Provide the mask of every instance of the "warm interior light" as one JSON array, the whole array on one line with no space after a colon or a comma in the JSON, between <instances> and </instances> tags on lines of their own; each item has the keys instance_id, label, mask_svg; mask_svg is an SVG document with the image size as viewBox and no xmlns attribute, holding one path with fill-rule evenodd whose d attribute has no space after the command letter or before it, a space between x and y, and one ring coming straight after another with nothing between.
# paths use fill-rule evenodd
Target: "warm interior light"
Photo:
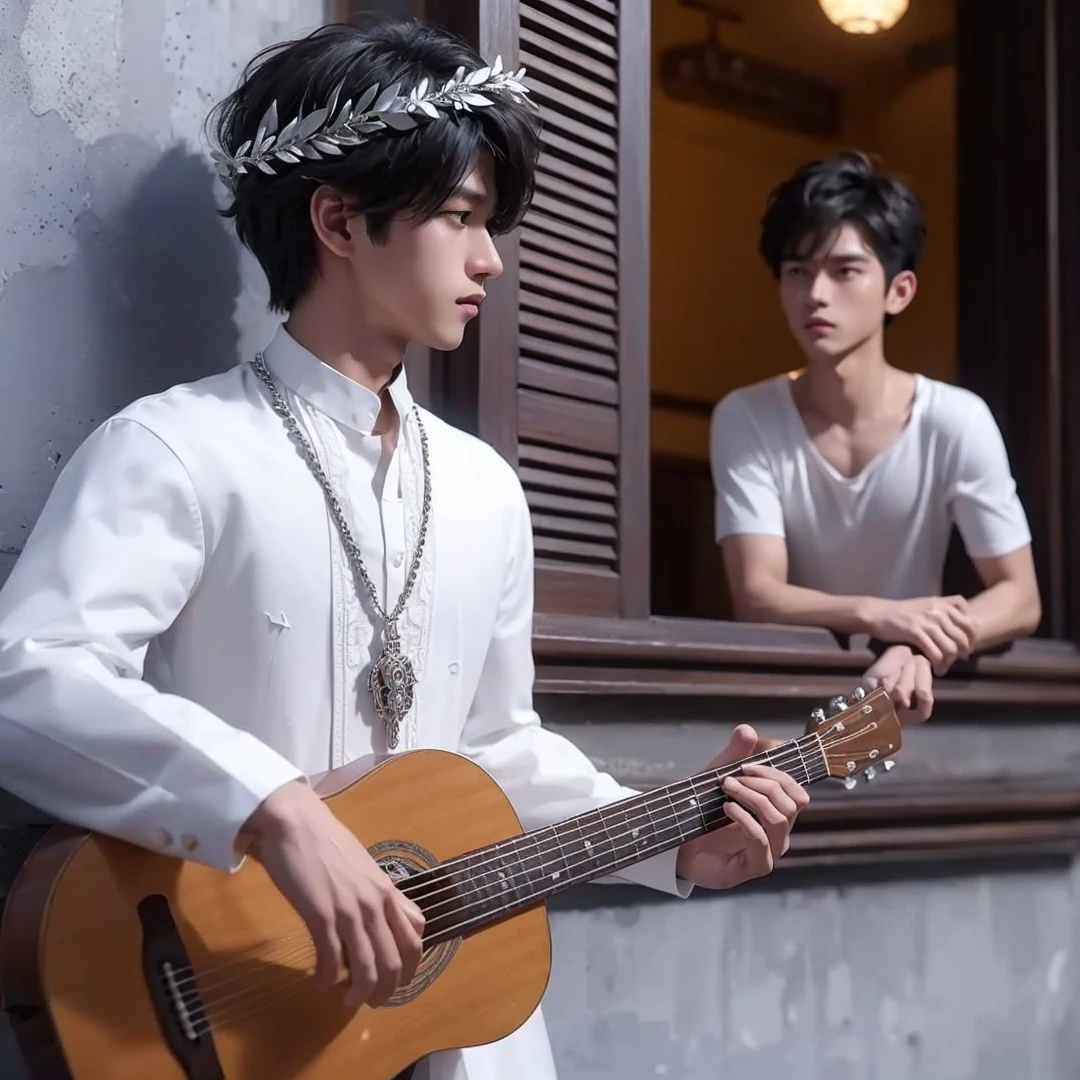
<instances>
[{"instance_id":1,"label":"warm interior light","mask_svg":"<svg viewBox=\"0 0 1080 1080\"><path fill-rule=\"evenodd\" d=\"M901 19L908 9L909 0L819 0L819 4L829 20L844 31L854 34L871 34L890 29Z\"/></svg>"}]
</instances>

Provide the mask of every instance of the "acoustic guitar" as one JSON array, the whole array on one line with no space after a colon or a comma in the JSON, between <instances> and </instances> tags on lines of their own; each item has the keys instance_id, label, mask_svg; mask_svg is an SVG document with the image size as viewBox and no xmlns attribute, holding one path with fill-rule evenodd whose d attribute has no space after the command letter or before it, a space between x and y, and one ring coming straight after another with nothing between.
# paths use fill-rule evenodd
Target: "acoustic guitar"
<instances>
[{"instance_id":1,"label":"acoustic guitar","mask_svg":"<svg viewBox=\"0 0 1080 1080\"><path fill-rule=\"evenodd\" d=\"M557 893L624 868L727 823L720 782L748 762L772 764L807 785L832 776L854 786L856 775L889 768L901 742L900 726L886 691L859 691L814 712L803 736L729 766L705 772L534 831L524 832L509 800L487 773L465 758L445 751L416 750L388 759L361 775L357 765L327 773L317 788L328 804L426 915L423 958L413 980L380 1008L347 1008L340 993L317 991L312 980L314 949L305 927L256 861L249 859L232 875L103 836L57 827L34 851L13 883L0 928L0 990L31 1077L44 1080L388 1080L432 1052L492 1042L513 1032L533 1013L544 993L552 964L546 900Z\"/></svg>"}]
</instances>

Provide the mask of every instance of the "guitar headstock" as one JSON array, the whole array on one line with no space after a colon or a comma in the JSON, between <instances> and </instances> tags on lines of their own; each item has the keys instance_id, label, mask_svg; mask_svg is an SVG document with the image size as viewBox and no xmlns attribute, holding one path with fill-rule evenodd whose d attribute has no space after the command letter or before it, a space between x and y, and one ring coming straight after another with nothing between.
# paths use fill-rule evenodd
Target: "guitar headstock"
<instances>
[{"instance_id":1,"label":"guitar headstock","mask_svg":"<svg viewBox=\"0 0 1080 1080\"><path fill-rule=\"evenodd\" d=\"M829 776L843 779L848 790L856 786L856 773L861 770L868 781L874 779L879 768L887 772L895 766L892 757L901 747L901 726L888 693L880 687L868 693L861 686L852 691L850 704L842 695L832 698L827 709L815 708L805 733L818 735Z\"/></svg>"}]
</instances>

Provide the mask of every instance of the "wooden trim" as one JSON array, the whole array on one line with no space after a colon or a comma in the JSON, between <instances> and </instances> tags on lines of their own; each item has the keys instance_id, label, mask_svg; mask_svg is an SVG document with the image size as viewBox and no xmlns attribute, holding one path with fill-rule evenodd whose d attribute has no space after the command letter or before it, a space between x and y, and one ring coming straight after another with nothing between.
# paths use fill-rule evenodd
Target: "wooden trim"
<instances>
[{"instance_id":1,"label":"wooden trim","mask_svg":"<svg viewBox=\"0 0 1080 1080\"><path fill-rule=\"evenodd\" d=\"M537 664L536 692L550 694L640 695L747 698L780 698L818 704L839 692L851 688L859 682L857 673L809 674L778 665L777 670L763 672L685 669L655 669L638 667L605 667ZM1080 683L1064 682L945 678L934 683L935 701L993 706L998 705L1055 707L1080 705Z\"/></svg>"},{"instance_id":2,"label":"wooden trim","mask_svg":"<svg viewBox=\"0 0 1080 1080\"><path fill-rule=\"evenodd\" d=\"M511 464L517 464L517 395L519 240L517 232L495 240L503 265L502 275L487 282L483 317L468 326L462 344L452 355L434 353L430 362L438 374L428 378L439 383L441 412L448 421L489 441ZM518 57L518 0L423 0L424 20L445 27L472 44L484 56L501 55L508 66Z\"/></svg>"},{"instance_id":3,"label":"wooden trim","mask_svg":"<svg viewBox=\"0 0 1080 1080\"><path fill-rule=\"evenodd\" d=\"M659 670L694 669L707 671L717 667L766 670L864 672L875 659L864 636L854 636L844 648L833 634L813 626L779 626L766 623L719 622L696 619L596 619L574 616L537 615L534 625L534 651L540 663L590 665L613 672L622 664L647 665ZM958 666L947 678L937 680L936 687L946 694L961 685L1027 680L1034 686L1075 683L1080 693L1080 648L1071 643L1029 638L1002 651ZM1060 688L1054 694L1072 693Z\"/></svg>"},{"instance_id":4,"label":"wooden trim","mask_svg":"<svg viewBox=\"0 0 1080 1080\"><path fill-rule=\"evenodd\" d=\"M619 511L619 565L623 616L637 618L650 612L650 513L649 498L650 450L649 289L651 17L650 0L620 0L618 17L619 37L618 135L619 353L620 414L619 419L620 492Z\"/></svg>"},{"instance_id":5,"label":"wooden trim","mask_svg":"<svg viewBox=\"0 0 1080 1080\"><path fill-rule=\"evenodd\" d=\"M1074 3L1057 3L1056 57L1058 79L1057 118L1058 191L1071 193L1058 202L1056 224L1059 279L1057 295L1068 299L1059 305L1059 360L1064 474L1062 478L1063 502L1062 545L1067 557L1063 598L1066 630L1074 640L1080 639L1080 308L1075 299L1080 293L1080 208L1072 194L1080 184L1080 141L1076 136L1080 123L1080 68L1075 61L1080 44L1080 8Z\"/></svg>"},{"instance_id":6,"label":"wooden trim","mask_svg":"<svg viewBox=\"0 0 1080 1080\"><path fill-rule=\"evenodd\" d=\"M1061 333L1057 275L1056 103L1058 98L1054 58L1056 0L957 0L957 201L963 210L958 219L958 373L962 384L984 397L1001 426L1022 500L1031 525L1036 566L1044 600L1044 628L1053 638L1067 635L1064 582L1064 552L1061 535L1063 470L1058 373L1061 365L1056 343Z\"/></svg>"},{"instance_id":7,"label":"wooden trim","mask_svg":"<svg viewBox=\"0 0 1080 1080\"><path fill-rule=\"evenodd\" d=\"M565 661L643 663L658 665L755 665L847 669L866 668L874 659L869 651L853 653L840 647L831 633L823 629L698 620L657 618L609 620L584 617L537 614L534 623L534 652L539 659Z\"/></svg>"}]
</instances>

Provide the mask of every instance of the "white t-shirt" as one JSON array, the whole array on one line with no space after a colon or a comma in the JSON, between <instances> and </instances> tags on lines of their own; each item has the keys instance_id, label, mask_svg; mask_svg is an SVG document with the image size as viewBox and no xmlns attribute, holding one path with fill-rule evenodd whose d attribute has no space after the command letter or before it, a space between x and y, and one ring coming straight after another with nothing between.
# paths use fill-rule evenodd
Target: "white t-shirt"
<instances>
[{"instance_id":1,"label":"white t-shirt","mask_svg":"<svg viewBox=\"0 0 1080 1080\"><path fill-rule=\"evenodd\" d=\"M714 408L710 433L710 459L716 495L715 515L717 540L736 534L766 534L784 537L787 545L790 583L838 595L869 595L896 600L938 594L952 524L956 524L971 558L1001 557L1030 543L1029 527L1016 490L1002 436L986 403L971 391L917 375L911 419L898 439L851 479L842 475L826 461L810 438L791 394L791 379L785 375L733 391Z\"/></svg>"}]
</instances>

